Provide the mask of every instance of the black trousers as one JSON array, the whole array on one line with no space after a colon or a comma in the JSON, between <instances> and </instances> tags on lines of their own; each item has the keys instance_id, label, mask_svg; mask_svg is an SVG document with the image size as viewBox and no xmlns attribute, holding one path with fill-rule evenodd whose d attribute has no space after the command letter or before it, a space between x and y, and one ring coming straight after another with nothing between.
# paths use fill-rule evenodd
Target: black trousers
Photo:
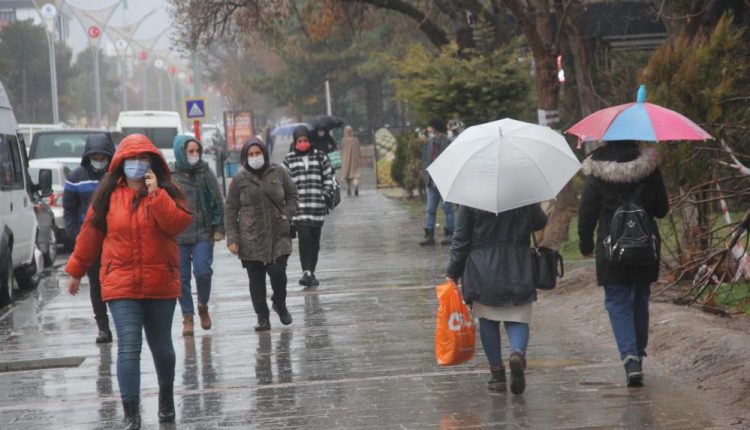
<instances>
[{"instance_id":1,"label":"black trousers","mask_svg":"<svg viewBox=\"0 0 750 430\"><path fill-rule=\"evenodd\" d=\"M249 288L252 302L255 313L261 317L268 317L270 312L266 300L266 273L270 277L273 294L271 300L281 306L285 306L287 281L286 270L288 255L279 258L271 264L265 264L260 261L243 261L243 265L246 269L249 280Z\"/></svg>"},{"instance_id":2,"label":"black trousers","mask_svg":"<svg viewBox=\"0 0 750 430\"><path fill-rule=\"evenodd\" d=\"M295 225L298 234L300 261L303 271L315 272L317 264L320 247L320 241L322 229L322 226L314 226L302 224L300 225Z\"/></svg>"},{"instance_id":3,"label":"black trousers","mask_svg":"<svg viewBox=\"0 0 750 430\"><path fill-rule=\"evenodd\" d=\"M99 257L92 266L88 269L87 274L90 286L89 290L90 292L90 299L96 320L108 321L107 309L106 304L102 301L100 277L99 275L101 266L101 260Z\"/></svg>"}]
</instances>

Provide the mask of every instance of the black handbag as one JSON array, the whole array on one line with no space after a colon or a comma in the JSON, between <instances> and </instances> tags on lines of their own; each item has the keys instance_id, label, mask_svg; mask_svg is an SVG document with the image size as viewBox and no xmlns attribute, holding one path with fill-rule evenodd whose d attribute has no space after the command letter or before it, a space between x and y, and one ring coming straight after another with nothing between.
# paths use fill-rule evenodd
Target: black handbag
<instances>
[{"instance_id":1,"label":"black handbag","mask_svg":"<svg viewBox=\"0 0 750 430\"><path fill-rule=\"evenodd\" d=\"M534 272L534 278L537 289L544 290L551 290L555 288L558 276L561 279L564 275L564 266L563 257L556 250L545 247L540 247L537 242L534 234L532 231L533 248L530 249L532 257L532 264Z\"/></svg>"}]
</instances>

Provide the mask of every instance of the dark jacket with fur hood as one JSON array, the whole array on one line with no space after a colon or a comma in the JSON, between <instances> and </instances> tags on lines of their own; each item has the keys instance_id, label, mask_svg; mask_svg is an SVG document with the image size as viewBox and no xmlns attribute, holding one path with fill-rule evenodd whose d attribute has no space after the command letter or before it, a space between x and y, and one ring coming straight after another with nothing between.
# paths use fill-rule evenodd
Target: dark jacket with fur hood
<instances>
[{"instance_id":1,"label":"dark jacket with fur hood","mask_svg":"<svg viewBox=\"0 0 750 430\"><path fill-rule=\"evenodd\" d=\"M658 279L659 267L658 263L650 267L631 267L618 265L607 261L602 242L609 234L610 224L615 211L626 200L631 198L639 184L645 183L636 203L642 206L651 217L655 234L659 237L658 227L653 217L662 218L668 213L669 205L664 183L658 166L660 162L659 153L651 147L640 152L635 143L623 142L612 142L598 149L584 161L582 169L586 179L581 197L578 225L581 253L585 255L596 250L596 264L597 280L599 285L629 284L650 284ZM598 225L595 243L594 232Z\"/></svg>"}]
</instances>

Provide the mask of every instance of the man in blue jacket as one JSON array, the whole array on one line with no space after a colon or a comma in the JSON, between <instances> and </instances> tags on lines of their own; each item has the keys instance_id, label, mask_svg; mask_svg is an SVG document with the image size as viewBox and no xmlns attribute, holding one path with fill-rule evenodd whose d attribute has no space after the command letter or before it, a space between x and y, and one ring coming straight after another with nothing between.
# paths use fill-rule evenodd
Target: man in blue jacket
<instances>
[{"instance_id":1,"label":"man in blue jacket","mask_svg":"<svg viewBox=\"0 0 750 430\"><path fill-rule=\"evenodd\" d=\"M87 137L86 143L80 166L68 175L64 189L63 202L66 233L73 242L78 236L94 193L101 179L107 171L115 151L115 147L109 136L105 134L93 134ZM99 332L95 343L112 343L112 334L110 330L106 306L101 297L101 286L99 276L101 261L99 260L89 268L87 274L90 285L90 297Z\"/></svg>"}]
</instances>

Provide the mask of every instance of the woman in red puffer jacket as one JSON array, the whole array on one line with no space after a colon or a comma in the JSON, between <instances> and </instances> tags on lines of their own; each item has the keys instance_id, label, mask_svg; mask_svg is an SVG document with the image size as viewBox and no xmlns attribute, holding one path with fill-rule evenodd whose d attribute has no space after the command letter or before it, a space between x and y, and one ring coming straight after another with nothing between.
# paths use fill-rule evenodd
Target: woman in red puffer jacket
<instances>
[{"instance_id":1,"label":"woman in red puffer jacket","mask_svg":"<svg viewBox=\"0 0 750 430\"><path fill-rule=\"evenodd\" d=\"M167 164L154 144L145 135L133 134L122 140L107 174L102 178L77 240L76 246L65 268L70 277L69 290L72 295L79 291L80 279L101 254L101 268L100 272L102 299L108 304L115 324L118 341L118 355L117 374L125 415L125 426L129 429L140 428L140 414L139 410L141 334L144 330L154 359L160 388L159 399L159 420L163 422L174 421L173 387L175 363L175 355L171 337L171 329L176 300L181 294L179 279L179 255L175 237L191 223L191 216L185 208L183 195L171 181L170 171Z\"/></svg>"}]
</instances>

